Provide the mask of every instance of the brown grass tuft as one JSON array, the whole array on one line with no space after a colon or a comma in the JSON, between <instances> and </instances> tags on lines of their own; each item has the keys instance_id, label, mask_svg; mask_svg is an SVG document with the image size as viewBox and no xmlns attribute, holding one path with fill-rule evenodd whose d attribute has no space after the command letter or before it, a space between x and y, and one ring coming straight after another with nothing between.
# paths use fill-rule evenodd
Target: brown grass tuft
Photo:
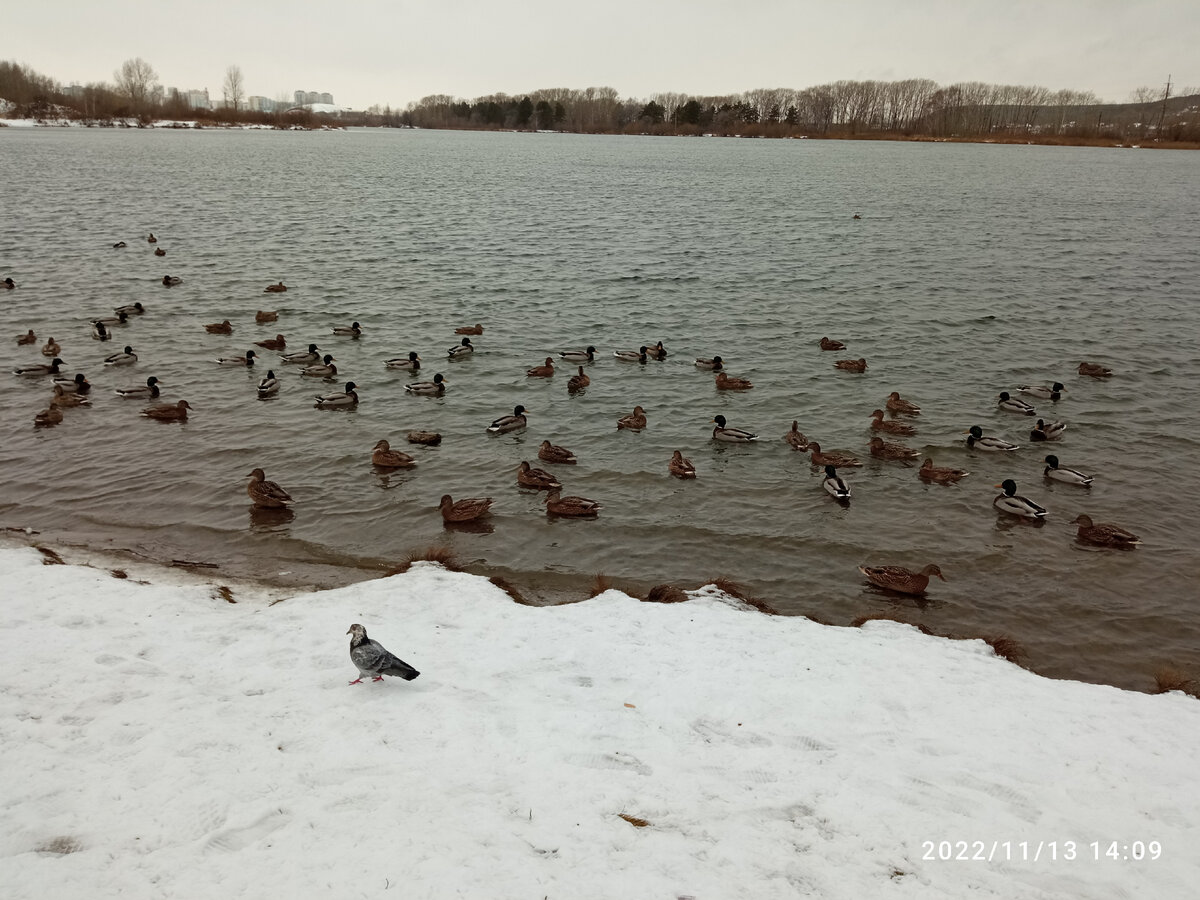
<instances>
[{"instance_id":1,"label":"brown grass tuft","mask_svg":"<svg viewBox=\"0 0 1200 900\"><path fill-rule=\"evenodd\" d=\"M236 604L236 600L232 591L228 586L220 585L216 587L214 594L216 598L222 599L231 604Z\"/></svg>"},{"instance_id":2,"label":"brown grass tuft","mask_svg":"<svg viewBox=\"0 0 1200 900\"><path fill-rule=\"evenodd\" d=\"M668 603L673 603L686 602L689 598L687 594L679 588L670 584L661 584L652 587L643 602Z\"/></svg>"},{"instance_id":3,"label":"brown grass tuft","mask_svg":"<svg viewBox=\"0 0 1200 900\"><path fill-rule=\"evenodd\" d=\"M119 569L113 569L109 571L113 578L118 579L128 579L128 574L125 570Z\"/></svg>"},{"instance_id":4,"label":"brown grass tuft","mask_svg":"<svg viewBox=\"0 0 1200 900\"><path fill-rule=\"evenodd\" d=\"M1014 639L1005 635L994 635L981 638L992 648L995 655L1019 665L1021 660L1028 656L1022 645Z\"/></svg>"},{"instance_id":5,"label":"brown grass tuft","mask_svg":"<svg viewBox=\"0 0 1200 900\"><path fill-rule=\"evenodd\" d=\"M723 592L737 599L745 601L747 598L744 587L730 579L723 576L710 578L708 582Z\"/></svg>"},{"instance_id":6,"label":"brown grass tuft","mask_svg":"<svg viewBox=\"0 0 1200 900\"><path fill-rule=\"evenodd\" d=\"M501 576L490 576L489 581L507 594L515 602L521 605L532 606L536 605L524 597L514 584Z\"/></svg>"},{"instance_id":7,"label":"brown grass tuft","mask_svg":"<svg viewBox=\"0 0 1200 900\"><path fill-rule=\"evenodd\" d=\"M1196 680L1189 677L1183 672L1170 666L1164 666L1155 670L1154 674L1156 689L1151 693L1160 694L1176 691L1181 691L1197 697L1197 689L1193 688Z\"/></svg>"},{"instance_id":8,"label":"brown grass tuft","mask_svg":"<svg viewBox=\"0 0 1200 900\"><path fill-rule=\"evenodd\" d=\"M602 594L612 588L612 582L609 577L598 572L594 577L588 598L593 598Z\"/></svg>"},{"instance_id":9,"label":"brown grass tuft","mask_svg":"<svg viewBox=\"0 0 1200 900\"><path fill-rule=\"evenodd\" d=\"M66 565L65 561L57 552L50 548L42 546L36 546L36 548L43 556L43 565Z\"/></svg>"},{"instance_id":10,"label":"brown grass tuft","mask_svg":"<svg viewBox=\"0 0 1200 900\"><path fill-rule=\"evenodd\" d=\"M457 572L462 570L462 566L455 554L450 548L439 545L434 545L421 550L410 553L401 564L387 574L390 575L401 574L408 571L414 562L421 561L435 562L447 570Z\"/></svg>"},{"instance_id":11,"label":"brown grass tuft","mask_svg":"<svg viewBox=\"0 0 1200 900\"><path fill-rule=\"evenodd\" d=\"M618 816L637 828L643 828L649 826L651 823L647 820L629 815L621 812Z\"/></svg>"}]
</instances>

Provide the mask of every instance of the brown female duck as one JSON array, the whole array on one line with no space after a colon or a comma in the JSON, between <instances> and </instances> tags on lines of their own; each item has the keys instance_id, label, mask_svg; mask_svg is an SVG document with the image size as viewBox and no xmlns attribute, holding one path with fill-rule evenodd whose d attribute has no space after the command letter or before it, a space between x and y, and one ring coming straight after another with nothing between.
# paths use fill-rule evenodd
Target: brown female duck
<instances>
[{"instance_id":1,"label":"brown female duck","mask_svg":"<svg viewBox=\"0 0 1200 900\"><path fill-rule=\"evenodd\" d=\"M693 479L697 477L697 473L694 465L691 460L683 457L681 450L676 450L673 454L672 458L668 463L668 470L671 475L683 479Z\"/></svg>"},{"instance_id":2,"label":"brown female duck","mask_svg":"<svg viewBox=\"0 0 1200 900\"><path fill-rule=\"evenodd\" d=\"M162 421L186 421L188 417L188 412L191 408L186 400L179 400L175 406L163 405L149 407L142 411L141 416Z\"/></svg>"},{"instance_id":3,"label":"brown female duck","mask_svg":"<svg viewBox=\"0 0 1200 900\"><path fill-rule=\"evenodd\" d=\"M449 523L473 521L488 513L493 502L493 498L465 498L455 502L450 495L446 494L441 499L439 506L444 521Z\"/></svg>"},{"instance_id":4,"label":"brown female duck","mask_svg":"<svg viewBox=\"0 0 1200 900\"><path fill-rule=\"evenodd\" d=\"M377 442L373 449L371 459L373 465L382 468L408 468L416 466L416 460L411 456L403 452L391 449L388 441L384 439Z\"/></svg>"},{"instance_id":5,"label":"brown female duck","mask_svg":"<svg viewBox=\"0 0 1200 900\"><path fill-rule=\"evenodd\" d=\"M247 494L255 507L268 509L275 508L282 508L293 502L293 498L275 482L266 480L264 470L256 467L247 477L251 479L247 485Z\"/></svg>"},{"instance_id":6,"label":"brown female duck","mask_svg":"<svg viewBox=\"0 0 1200 900\"><path fill-rule=\"evenodd\" d=\"M884 411L877 409L871 413L872 419L870 426L871 430L906 436L910 436L916 434L916 429L912 426L902 422L884 419Z\"/></svg>"},{"instance_id":7,"label":"brown female duck","mask_svg":"<svg viewBox=\"0 0 1200 900\"><path fill-rule=\"evenodd\" d=\"M603 507L596 501L587 498L576 496L561 497L558 489L552 489L543 501L546 506L548 515L552 515L568 517L595 517Z\"/></svg>"},{"instance_id":8,"label":"brown female duck","mask_svg":"<svg viewBox=\"0 0 1200 900\"><path fill-rule=\"evenodd\" d=\"M567 386L569 393L575 393L582 390L590 385L590 377L584 373L584 366L579 366L577 375L572 376L568 381Z\"/></svg>"},{"instance_id":9,"label":"brown female duck","mask_svg":"<svg viewBox=\"0 0 1200 900\"><path fill-rule=\"evenodd\" d=\"M1080 375L1098 378L1104 378L1109 377L1113 374L1111 370L1107 368L1097 364L1086 362L1081 362L1077 370Z\"/></svg>"},{"instance_id":10,"label":"brown female duck","mask_svg":"<svg viewBox=\"0 0 1200 900\"><path fill-rule=\"evenodd\" d=\"M561 489L562 484L554 478L551 474L540 468L532 468L527 461L521 461L517 473L517 481L520 486L542 490Z\"/></svg>"},{"instance_id":11,"label":"brown female duck","mask_svg":"<svg viewBox=\"0 0 1200 900\"><path fill-rule=\"evenodd\" d=\"M898 392L893 391L889 395L885 403L886 408L893 413L907 415L919 415L921 411L920 407L916 404L902 398Z\"/></svg>"},{"instance_id":12,"label":"brown female duck","mask_svg":"<svg viewBox=\"0 0 1200 900\"><path fill-rule=\"evenodd\" d=\"M554 367L552 357L546 357L543 365L533 367L528 369L526 373L527 377L552 377L554 373Z\"/></svg>"},{"instance_id":13,"label":"brown female duck","mask_svg":"<svg viewBox=\"0 0 1200 900\"><path fill-rule=\"evenodd\" d=\"M544 440L539 447L538 458L547 462L559 464L577 464L577 458L573 452L562 446L554 445L548 440Z\"/></svg>"},{"instance_id":14,"label":"brown female duck","mask_svg":"<svg viewBox=\"0 0 1200 900\"><path fill-rule=\"evenodd\" d=\"M822 451L819 443L814 441L809 443L808 448L811 452L811 460L814 465L821 466L830 465L840 468L861 466L862 464L857 458L835 452L826 453Z\"/></svg>"},{"instance_id":15,"label":"brown female duck","mask_svg":"<svg viewBox=\"0 0 1200 900\"><path fill-rule=\"evenodd\" d=\"M1089 516L1081 514L1071 523L1078 525L1077 537L1080 541L1100 546L1129 549L1141 543L1138 536L1117 525L1109 523L1094 523Z\"/></svg>"},{"instance_id":16,"label":"brown female duck","mask_svg":"<svg viewBox=\"0 0 1200 900\"><path fill-rule=\"evenodd\" d=\"M31 329L29 329L26 334L19 336L16 340L17 345L20 346L30 345L36 343L37 339L35 332Z\"/></svg>"},{"instance_id":17,"label":"brown female duck","mask_svg":"<svg viewBox=\"0 0 1200 900\"><path fill-rule=\"evenodd\" d=\"M880 459L905 461L917 458L919 453L915 450L897 443L884 441L881 437L872 437L869 443L869 448L872 456Z\"/></svg>"},{"instance_id":18,"label":"brown female duck","mask_svg":"<svg viewBox=\"0 0 1200 900\"><path fill-rule=\"evenodd\" d=\"M647 426L647 419L644 409L639 405L634 408L633 412L618 419L617 424L617 430L635 430L639 431L643 429Z\"/></svg>"},{"instance_id":19,"label":"brown female duck","mask_svg":"<svg viewBox=\"0 0 1200 900\"><path fill-rule=\"evenodd\" d=\"M210 324L205 325L206 332L213 334L220 334L229 335L233 333L233 328L230 322L226 319L220 323Z\"/></svg>"},{"instance_id":20,"label":"brown female duck","mask_svg":"<svg viewBox=\"0 0 1200 900\"><path fill-rule=\"evenodd\" d=\"M282 350L286 348L286 338L281 334L277 334L275 338L255 342L256 346L271 350Z\"/></svg>"},{"instance_id":21,"label":"brown female duck","mask_svg":"<svg viewBox=\"0 0 1200 900\"><path fill-rule=\"evenodd\" d=\"M840 360L834 363L834 368L857 373L863 373L867 368L867 364L865 359L861 358L857 360Z\"/></svg>"},{"instance_id":22,"label":"brown female duck","mask_svg":"<svg viewBox=\"0 0 1200 900\"><path fill-rule=\"evenodd\" d=\"M255 318L256 324L265 324L277 321L278 319L278 311L264 311L260 310L256 312Z\"/></svg>"},{"instance_id":23,"label":"brown female duck","mask_svg":"<svg viewBox=\"0 0 1200 900\"><path fill-rule=\"evenodd\" d=\"M55 357L61 355L61 346L54 338L50 337L41 349L42 355L48 357Z\"/></svg>"},{"instance_id":24,"label":"brown female duck","mask_svg":"<svg viewBox=\"0 0 1200 900\"><path fill-rule=\"evenodd\" d=\"M820 349L824 351L836 351L845 349L845 345L842 341L833 340L827 337L822 337L819 343Z\"/></svg>"},{"instance_id":25,"label":"brown female duck","mask_svg":"<svg viewBox=\"0 0 1200 900\"><path fill-rule=\"evenodd\" d=\"M281 280L280 282L269 285L264 289L264 292L275 293L279 293L286 292L288 289Z\"/></svg>"},{"instance_id":26,"label":"brown female duck","mask_svg":"<svg viewBox=\"0 0 1200 900\"><path fill-rule=\"evenodd\" d=\"M806 436L798 430L798 421L794 420L790 431L783 436L783 440L789 444L794 450L801 451L807 451L810 445Z\"/></svg>"},{"instance_id":27,"label":"brown female duck","mask_svg":"<svg viewBox=\"0 0 1200 900\"><path fill-rule=\"evenodd\" d=\"M466 335L479 336L483 334L483 327L480 323L473 326L462 326L455 329L454 333L458 335Z\"/></svg>"},{"instance_id":28,"label":"brown female duck","mask_svg":"<svg viewBox=\"0 0 1200 900\"><path fill-rule=\"evenodd\" d=\"M876 567L860 566L859 569L871 584L884 589L912 595L921 595L925 593L931 576L935 576L946 582L938 565L930 564L917 573L900 566L886 566Z\"/></svg>"},{"instance_id":29,"label":"brown female duck","mask_svg":"<svg viewBox=\"0 0 1200 900\"><path fill-rule=\"evenodd\" d=\"M931 458L926 458L919 469L917 474L920 479L934 483L945 484L953 483L968 475L968 471L949 467L935 467Z\"/></svg>"},{"instance_id":30,"label":"brown female duck","mask_svg":"<svg viewBox=\"0 0 1200 900\"><path fill-rule=\"evenodd\" d=\"M722 371L718 371L715 378L715 385L718 390L747 390L752 388L753 384L747 379L728 376L726 372Z\"/></svg>"}]
</instances>

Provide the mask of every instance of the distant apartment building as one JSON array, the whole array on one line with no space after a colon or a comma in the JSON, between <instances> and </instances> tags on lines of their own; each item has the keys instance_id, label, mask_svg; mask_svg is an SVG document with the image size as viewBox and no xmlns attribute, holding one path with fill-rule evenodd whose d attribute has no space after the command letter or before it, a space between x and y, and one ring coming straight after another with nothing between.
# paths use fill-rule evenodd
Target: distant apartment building
<instances>
[{"instance_id":1,"label":"distant apartment building","mask_svg":"<svg viewBox=\"0 0 1200 900\"><path fill-rule=\"evenodd\" d=\"M180 95L191 109L213 109L207 89L201 91L195 90L188 90L180 93Z\"/></svg>"},{"instance_id":2,"label":"distant apartment building","mask_svg":"<svg viewBox=\"0 0 1200 900\"><path fill-rule=\"evenodd\" d=\"M255 95L249 96L246 100L246 106L250 111L265 112L274 112L276 107L275 101L269 98L262 96Z\"/></svg>"},{"instance_id":3,"label":"distant apartment building","mask_svg":"<svg viewBox=\"0 0 1200 900\"><path fill-rule=\"evenodd\" d=\"M297 90L294 94L294 99L297 106L311 105L316 103L333 104L333 98L331 94L327 92L318 92Z\"/></svg>"}]
</instances>

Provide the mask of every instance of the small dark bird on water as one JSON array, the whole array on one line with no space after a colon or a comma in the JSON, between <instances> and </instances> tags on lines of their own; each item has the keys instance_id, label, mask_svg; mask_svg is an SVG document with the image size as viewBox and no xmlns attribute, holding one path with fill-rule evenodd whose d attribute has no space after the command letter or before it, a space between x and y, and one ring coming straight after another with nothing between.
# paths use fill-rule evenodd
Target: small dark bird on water
<instances>
[{"instance_id":1,"label":"small dark bird on water","mask_svg":"<svg viewBox=\"0 0 1200 900\"><path fill-rule=\"evenodd\" d=\"M360 677L349 684L361 684L364 676L372 676L372 681L382 681L385 674L412 681L421 673L391 653L375 640L368 638L365 628L360 624L352 624L347 633L351 635L350 658L360 673Z\"/></svg>"}]
</instances>

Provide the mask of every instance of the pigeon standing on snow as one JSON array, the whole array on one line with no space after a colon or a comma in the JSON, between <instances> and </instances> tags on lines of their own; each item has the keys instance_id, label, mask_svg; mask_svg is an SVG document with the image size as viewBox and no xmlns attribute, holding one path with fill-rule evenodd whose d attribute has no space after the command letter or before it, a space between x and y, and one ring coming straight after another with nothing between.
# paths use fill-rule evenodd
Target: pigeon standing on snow
<instances>
[{"instance_id":1,"label":"pigeon standing on snow","mask_svg":"<svg viewBox=\"0 0 1200 900\"><path fill-rule=\"evenodd\" d=\"M408 680L413 680L420 674L417 670L395 656L376 641L368 638L365 628L360 624L353 624L346 634L352 635L350 645L350 658L360 672L360 677L349 684L361 684L364 676L373 676L373 681L382 681L384 675L396 676Z\"/></svg>"}]
</instances>

